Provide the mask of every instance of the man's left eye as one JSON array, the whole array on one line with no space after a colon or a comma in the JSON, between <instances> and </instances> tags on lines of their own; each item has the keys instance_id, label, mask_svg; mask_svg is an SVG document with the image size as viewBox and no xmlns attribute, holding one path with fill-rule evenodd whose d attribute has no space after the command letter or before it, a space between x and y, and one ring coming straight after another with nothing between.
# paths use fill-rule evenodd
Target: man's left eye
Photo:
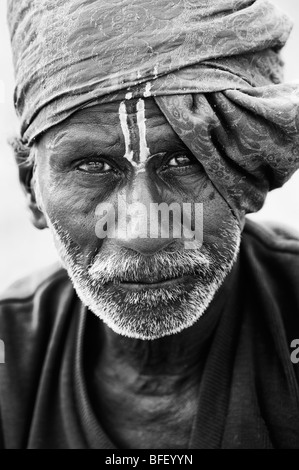
<instances>
[{"instance_id":1,"label":"man's left eye","mask_svg":"<svg viewBox=\"0 0 299 470\"><path fill-rule=\"evenodd\" d=\"M94 173L92 174L101 173L106 173L111 171L112 169L111 165L104 161L91 160L86 162L80 163L77 167L78 170L88 173Z\"/></svg>"},{"instance_id":2,"label":"man's left eye","mask_svg":"<svg viewBox=\"0 0 299 470\"><path fill-rule=\"evenodd\" d=\"M187 155L180 155L173 157L167 162L167 166L174 167L183 167L188 166L193 164L193 163Z\"/></svg>"}]
</instances>

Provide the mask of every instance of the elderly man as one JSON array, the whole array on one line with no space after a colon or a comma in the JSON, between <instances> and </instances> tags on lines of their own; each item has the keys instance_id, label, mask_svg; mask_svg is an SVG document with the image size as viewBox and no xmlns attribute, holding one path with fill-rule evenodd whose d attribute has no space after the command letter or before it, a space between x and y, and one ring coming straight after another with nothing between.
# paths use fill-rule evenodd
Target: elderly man
<instances>
[{"instance_id":1,"label":"elderly man","mask_svg":"<svg viewBox=\"0 0 299 470\"><path fill-rule=\"evenodd\" d=\"M21 120L21 137L14 147L33 220L37 228L49 227L64 266L17 283L2 297L0 313L0 335L5 345L6 359L0 370L0 440L5 448L185 449L208 448L299 448L299 408L298 367L290 361L292 339L299 338L299 240L284 230L269 229L245 220L245 214L260 209L268 191L282 185L299 166L298 133L298 88L281 84L281 62L278 54L291 32L289 20L265 0L133 0L9 0L9 19L16 76L15 105Z\"/></svg>"}]
</instances>

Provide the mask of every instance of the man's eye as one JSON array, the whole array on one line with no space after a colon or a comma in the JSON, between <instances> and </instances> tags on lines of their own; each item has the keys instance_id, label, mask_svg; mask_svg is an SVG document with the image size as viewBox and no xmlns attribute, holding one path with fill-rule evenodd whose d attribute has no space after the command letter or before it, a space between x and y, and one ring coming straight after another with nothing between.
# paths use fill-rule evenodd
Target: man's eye
<instances>
[{"instance_id":1,"label":"man's eye","mask_svg":"<svg viewBox=\"0 0 299 470\"><path fill-rule=\"evenodd\" d=\"M104 161L91 160L86 162L80 163L77 167L77 169L84 172L96 174L97 173L106 173L111 171L112 169L111 165Z\"/></svg>"},{"instance_id":2,"label":"man's eye","mask_svg":"<svg viewBox=\"0 0 299 470\"><path fill-rule=\"evenodd\" d=\"M167 166L174 167L183 167L188 166L193 164L193 163L187 155L179 155L172 158L167 162Z\"/></svg>"}]
</instances>

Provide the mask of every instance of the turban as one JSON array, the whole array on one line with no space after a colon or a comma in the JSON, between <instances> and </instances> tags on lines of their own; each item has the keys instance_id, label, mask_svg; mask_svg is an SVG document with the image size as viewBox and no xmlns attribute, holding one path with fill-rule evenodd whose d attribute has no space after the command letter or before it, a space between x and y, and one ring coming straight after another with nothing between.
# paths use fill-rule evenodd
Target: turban
<instances>
[{"instance_id":1,"label":"turban","mask_svg":"<svg viewBox=\"0 0 299 470\"><path fill-rule=\"evenodd\" d=\"M21 121L21 136L24 143L30 145L42 134L80 109L111 101L152 96L174 130L199 161L216 189L227 202L240 221L246 212L254 212L262 206L268 191L283 185L299 166L298 132L299 86L282 84L282 64L279 54L291 31L291 24L287 17L267 0L8 0L8 20L11 36L16 82L14 98L16 109Z\"/></svg>"}]
</instances>

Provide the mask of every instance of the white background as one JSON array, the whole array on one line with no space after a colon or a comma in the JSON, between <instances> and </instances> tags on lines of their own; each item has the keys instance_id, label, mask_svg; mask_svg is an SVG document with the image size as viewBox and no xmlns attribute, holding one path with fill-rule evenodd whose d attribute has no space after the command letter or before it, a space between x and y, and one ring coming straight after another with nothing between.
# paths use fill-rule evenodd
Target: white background
<instances>
[{"instance_id":1,"label":"white background","mask_svg":"<svg viewBox=\"0 0 299 470\"><path fill-rule=\"evenodd\" d=\"M6 0L0 0L0 291L20 277L29 273L36 269L48 264L57 258L47 230L38 231L31 225L26 207L25 198L19 186L16 169L10 150L6 142L8 137L16 134L17 123L12 104L13 98L13 74L8 33L6 23ZM299 193L299 171L283 188L269 193L264 208L251 218L278 221L294 227L299 231L299 215L298 211ZM294 23L294 28L290 39L284 51L284 56L286 64L285 73L286 81L299 80L299 0L271 0L289 14Z\"/></svg>"}]
</instances>

